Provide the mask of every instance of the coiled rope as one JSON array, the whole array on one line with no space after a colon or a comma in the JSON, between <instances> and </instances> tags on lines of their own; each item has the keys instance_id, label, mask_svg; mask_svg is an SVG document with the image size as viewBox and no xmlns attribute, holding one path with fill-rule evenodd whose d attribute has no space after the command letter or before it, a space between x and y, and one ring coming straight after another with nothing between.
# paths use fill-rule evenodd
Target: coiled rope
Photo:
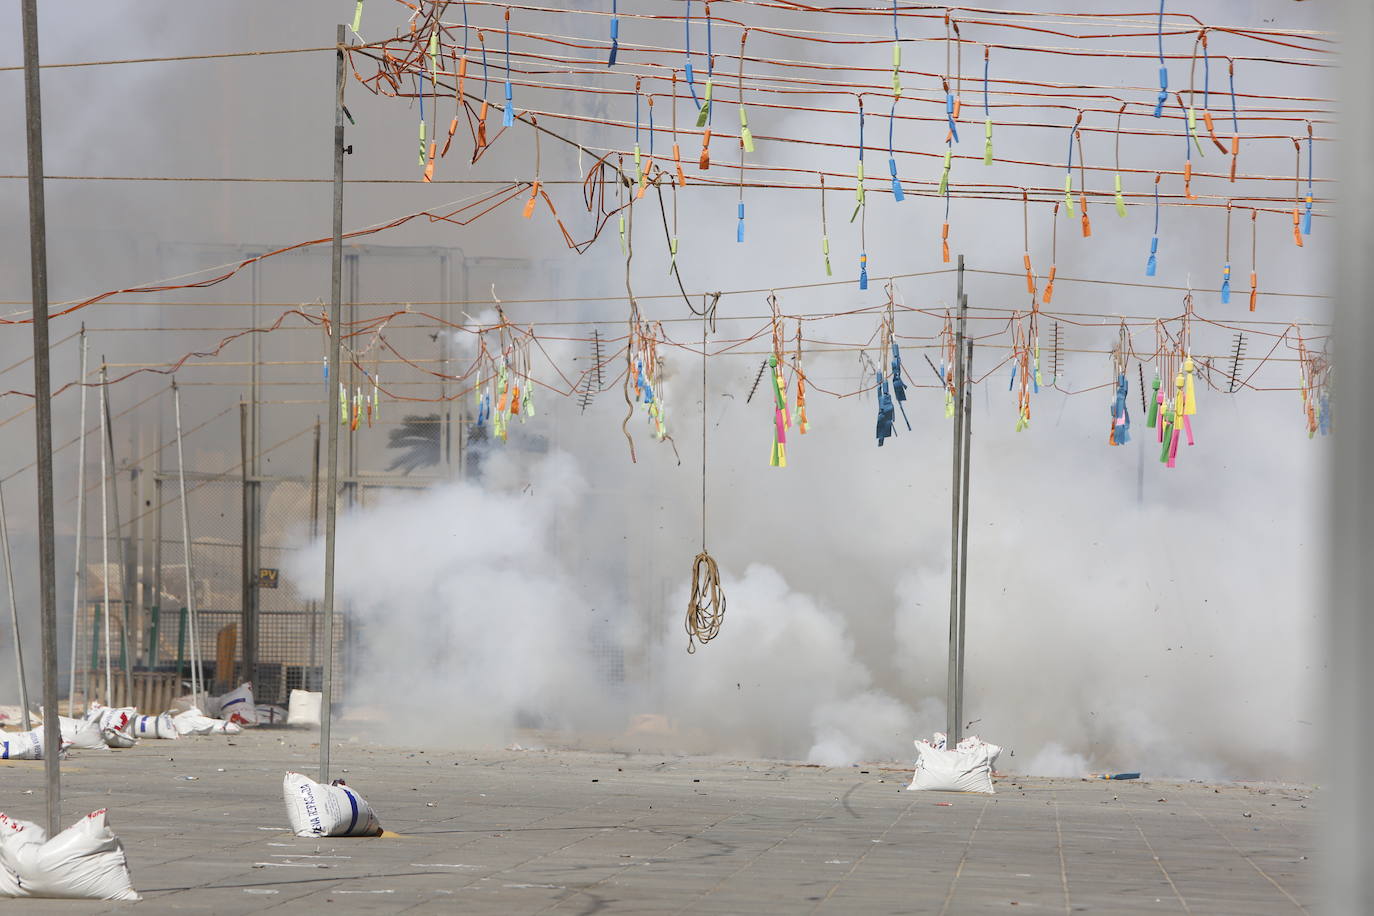
<instances>
[{"instance_id":1,"label":"coiled rope","mask_svg":"<svg viewBox=\"0 0 1374 916\"><path fill-rule=\"evenodd\" d=\"M697 644L705 644L718 635L724 620L726 600L720 581L718 564L706 549L707 501L707 333L708 325L714 330L717 303L721 294L716 293L709 305L703 302L702 319L702 462L701 470L702 492L701 514L702 548L693 561L691 593L685 621L685 628L689 638L687 652L693 655Z\"/></svg>"}]
</instances>

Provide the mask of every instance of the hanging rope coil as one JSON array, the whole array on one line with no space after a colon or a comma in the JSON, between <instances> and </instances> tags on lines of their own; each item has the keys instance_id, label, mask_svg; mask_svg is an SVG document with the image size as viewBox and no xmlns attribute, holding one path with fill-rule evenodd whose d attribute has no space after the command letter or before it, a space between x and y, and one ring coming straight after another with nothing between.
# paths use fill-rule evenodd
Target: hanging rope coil
<instances>
[{"instance_id":1,"label":"hanging rope coil","mask_svg":"<svg viewBox=\"0 0 1374 916\"><path fill-rule=\"evenodd\" d=\"M719 571L715 559L704 550L695 556L693 564L691 595L685 621L685 628L689 638L687 652L693 654L697 643L704 645L718 635L724 619L726 607L726 599L720 583Z\"/></svg>"},{"instance_id":2,"label":"hanging rope coil","mask_svg":"<svg viewBox=\"0 0 1374 916\"><path fill-rule=\"evenodd\" d=\"M689 638L687 652L693 655L697 644L705 644L717 636L723 623L727 601L721 586L717 562L706 550L707 517L707 435L708 430L707 341L708 328L715 329L718 293L708 305L703 300L701 351L702 356L701 395L702 420L701 509L701 550L693 560L691 593L685 620L685 629Z\"/></svg>"}]
</instances>

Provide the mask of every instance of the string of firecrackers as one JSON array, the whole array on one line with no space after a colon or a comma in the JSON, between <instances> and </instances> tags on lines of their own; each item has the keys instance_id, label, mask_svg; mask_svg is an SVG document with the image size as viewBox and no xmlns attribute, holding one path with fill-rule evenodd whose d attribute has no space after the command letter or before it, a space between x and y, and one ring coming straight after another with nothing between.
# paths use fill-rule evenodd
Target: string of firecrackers
<instances>
[{"instance_id":1,"label":"string of firecrackers","mask_svg":"<svg viewBox=\"0 0 1374 916\"><path fill-rule=\"evenodd\" d=\"M418 66L422 79L427 76L437 98L443 44L442 4L435 4L419 26L422 4L413 8L409 23L413 41L410 53L396 55L384 50L377 74L368 82L355 70L356 78L380 92L383 78L391 87L390 94L400 94L402 76L408 66ZM1226 147L1217 136L1210 103L1210 54L1206 27L1199 30L1193 44L1188 102L1185 106L1181 92L1173 93L1184 125L1185 159L1183 170L1183 197L1186 202L1199 199L1192 191L1192 154L1204 155L1198 121L1199 107L1209 139L1225 154ZM958 124L961 112L962 47L958 21L945 11L946 69L942 79L947 127L943 165L937 193L945 197L945 218L941 228L942 261L950 259L949 235L950 185L954 144L959 143ZM712 46L712 21L710 5L705 3L707 75L703 97L698 99L691 73L690 12L683 18L686 31L686 68L688 87L698 110L696 126L703 130L703 145L697 166L704 171L710 167L709 148L712 130L715 56ZM1307 186L1305 195L1301 189L1302 140L1293 139L1298 161L1293 211L1293 237L1300 248L1305 234L1310 235L1313 200L1312 188L1313 128L1307 123ZM1086 164L1082 156L1081 110L1070 129L1063 201L1066 214L1074 219L1073 154L1077 145L1083 181L1078 196L1083 236L1090 237L1092 233L1088 210ZM889 159L894 201L901 202L905 197L897 171L894 136L897 103L901 97L901 42L897 3L893 0L892 89L889 123ZM755 151L744 101L745 86L743 68L749 27L742 27L737 96L740 120L740 177L736 240L744 241L744 153ZM634 77L634 150L636 194L622 208L643 196L653 164L653 95L648 95L651 152L648 161L643 160L640 139L642 77ZM503 129L513 124L514 112L510 50L510 6L503 10L505 104L503 108ZM866 214L863 93L857 95L859 124L858 161L855 177L856 201L855 215ZM474 162L485 151L486 96L489 77L484 31L476 30L483 60L483 101L474 133ZM1165 3L1161 0L1158 25L1160 89L1153 114L1161 118L1169 95L1163 21ZM455 60L457 102L471 115L471 107L462 93L467 70L469 25L464 4L463 47L461 56L452 48L449 56ZM992 165L992 127L989 98L990 47L985 44L983 82L985 133L985 164ZM1145 275L1156 275L1159 244L1160 188L1162 173L1157 171L1153 188L1155 224ZM1228 71L1234 132L1231 145L1231 179L1234 183L1240 142L1234 83L1234 60L1229 61ZM421 127L421 163L426 181L433 175L434 145L431 141L426 159L424 105L424 93L420 90ZM1117 168L1114 193L1118 215L1125 216L1120 177L1119 144L1124 103L1117 116ZM619 19L613 11L608 66L614 67L618 51ZM540 187L537 167L524 215L529 219L539 196L549 199ZM866 290L870 264L866 251L860 250L858 286ZM684 184L676 138L676 108L674 104L674 156L679 187ZM1200 50L1203 67L1202 104L1197 104L1196 70ZM827 271L829 241L824 225L824 193L822 176L822 232ZM1223 301L1229 301L1229 251L1224 272ZM1252 270L1251 309L1257 300L1257 271ZM1046 290L1046 302L1052 297L1054 264ZM951 47L957 49L958 64L950 71ZM458 121L456 113L450 125L450 143ZM673 236L671 258L676 259L677 236ZM674 99L676 103L676 68L673 72Z\"/></svg>"},{"instance_id":2,"label":"string of firecrackers","mask_svg":"<svg viewBox=\"0 0 1374 916\"><path fill-rule=\"evenodd\" d=\"M393 319L412 314L408 307L371 323L371 327L357 329L347 336L349 340L340 340L341 359L359 369L366 384L356 385L351 393L341 376L338 382L339 424L355 431L364 423L369 428L381 420L381 392L380 357L373 352L386 345L384 332ZM321 306L319 320L324 337L324 355L321 360L323 380L328 389L330 381L329 338L333 331L326 310ZM370 338L367 344L360 349L353 346L351 340L362 333L369 333ZM373 366L370 370L362 366L371 354Z\"/></svg>"},{"instance_id":3,"label":"string of firecrackers","mask_svg":"<svg viewBox=\"0 0 1374 916\"><path fill-rule=\"evenodd\" d=\"M905 407L907 391L900 349L897 339L895 320L896 300L896 286L890 279L887 285L888 303L877 335L879 343L879 361L871 366L876 378L877 404L877 416L875 433L878 447L883 446L885 439L895 436L895 414L899 409L908 432L912 429ZM891 371L886 374L883 367L884 362Z\"/></svg>"},{"instance_id":4,"label":"string of firecrackers","mask_svg":"<svg viewBox=\"0 0 1374 916\"><path fill-rule=\"evenodd\" d=\"M1309 439L1319 433L1324 436L1330 434L1331 420L1330 395L1331 375L1331 364L1326 354L1309 350L1300 330L1295 327L1294 332L1297 338L1300 373L1299 382L1304 416Z\"/></svg>"},{"instance_id":5,"label":"string of firecrackers","mask_svg":"<svg viewBox=\"0 0 1374 916\"><path fill-rule=\"evenodd\" d=\"M492 439L502 442L507 442L511 420L517 420L522 424L536 415L529 343L533 338L533 327L525 339L517 341L505 333L503 321L499 351L494 353L487 345L485 334L479 338L479 380L474 389L475 426L484 429L490 426Z\"/></svg>"},{"instance_id":6,"label":"string of firecrackers","mask_svg":"<svg viewBox=\"0 0 1374 916\"><path fill-rule=\"evenodd\" d=\"M522 423L534 415L532 356L538 340L534 325L522 329L511 324L497 306L502 321L486 327L456 327L478 336L481 350L472 368L458 376L424 370L439 378L462 382L476 374L479 380L470 390L477 399L478 424L493 423L502 441L510 419L518 415ZM1196 316L1190 294L1182 319L1154 320L1156 339L1153 355L1155 381L1146 426L1158 430L1162 462L1176 467L1180 441L1194 445L1192 422L1197 406L1191 326ZM361 371L370 389L339 387L339 423L355 429L381 421L381 394L408 402L438 399L395 396L383 386L376 355L369 370L360 364L378 347L385 347L416 368L380 334L385 325L400 315L433 318L407 309L352 324L344 336L351 340L367 334L371 341L361 350L344 341L345 362ZM1330 363L1325 353L1312 351L1296 326L1291 326L1276 338L1275 348L1296 334L1302 403L1309 436L1330 429ZM666 435L660 345L681 346L668 339L661 324L642 323L635 341L645 384L638 384L639 401L644 404L656 439ZM1128 378L1124 370L1125 354L1134 353L1126 320L1121 319L1119 344L1111 352L1116 364L1115 381L1114 387L1112 445L1123 445L1129 437ZM771 357L780 356L783 321L790 317L798 322L792 375L797 379L796 410L803 433L807 431L805 375L801 368L801 318L783 315L774 302L775 320L753 335L731 343L745 343L777 328ZM1014 373L1025 385L1028 375L1037 389L1038 354L1024 330L1025 312L1007 324L1016 342ZM880 332L880 352L892 354L892 386L899 406L905 395L894 321L896 303L889 285L889 300ZM945 390L948 417L952 403L953 328L946 310L942 332L932 338L941 352L940 380ZM776 403L786 409L789 384L775 364L773 378ZM325 329L328 335L327 317L293 310ZM502 340L495 354L486 343L493 333ZM1174 338L1167 329L1170 322L1180 322L1180 333ZM783 415L783 437L791 422L790 411ZM868 378L879 375L875 365L868 361ZM331 367L322 359L324 378L328 382ZM880 400L880 414L891 409ZM1248 380L1232 378L1248 388Z\"/></svg>"},{"instance_id":7,"label":"string of firecrackers","mask_svg":"<svg viewBox=\"0 0 1374 916\"><path fill-rule=\"evenodd\" d=\"M1156 430L1160 451L1159 461L1169 468L1176 468L1181 443L1185 441L1189 447L1195 445L1192 417L1197 413L1195 382L1195 364L1191 354L1192 294L1185 296L1185 311L1179 336L1171 341L1161 321L1156 323L1156 346L1155 371L1152 383L1153 394L1148 403L1146 426ZM1118 376L1117 391L1121 391L1124 375L1122 371ZM1117 347L1129 346L1127 339L1123 336Z\"/></svg>"},{"instance_id":8,"label":"string of firecrackers","mask_svg":"<svg viewBox=\"0 0 1374 916\"><path fill-rule=\"evenodd\" d=\"M637 325L633 339L630 344L634 371L631 383L634 393L634 401L643 406L652 438L660 443L668 437L666 400L663 365L658 350L658 343L665 337L661 324L641 321Z\"/></svg>"},{"instance_id":9,"label":"string of firecrackers","mask_svg":"<svg viewBox=\"0 0 1374 916\"><path fill-rule=\"evenodd\" d=\"M1129 442L1131 421L1128 402L1129 388L1128 372L1131 349L1129 331L1123 322L1120 327L1117 343L1113 349L1112 360L1117 376L1111 408L1111 421L1108 438L1108 445L1114 447L1123 446Z\"/></svg>"},{"instance_id":10,"label":"string of firecrackers","mask_svg":"<svg viewBox=\"0 0 1374 916\"><path fill-rule=\"evenodd\" d=\"M770 383L774 397L773 441L770 456L770 467L785 468L787 464L786 440L786 430L791 427L791 414L788 408L787 391L788 387L784 377L784 366L783 357L785 331L777 297L774 293L769 293L768 302L770 309L771 351L767 360Z\"/></svg>"}]
</instances>

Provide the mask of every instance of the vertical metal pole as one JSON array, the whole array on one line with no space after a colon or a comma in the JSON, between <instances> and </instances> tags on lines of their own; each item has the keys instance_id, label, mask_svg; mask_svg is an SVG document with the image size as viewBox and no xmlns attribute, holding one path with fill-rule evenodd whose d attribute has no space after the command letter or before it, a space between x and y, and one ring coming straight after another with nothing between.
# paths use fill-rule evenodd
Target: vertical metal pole
<instances>
[{"instance_id":1,"label":"vertical metal pole","mask_svg":"<svg viewBox=\"0 0 1374 916\"><path fill-rule=\"evenodd\" d=\"M102 402L105 419L104 447L109 449L110 491L110 502L116 536L120 550L119 564L121 604L123 609L120 642L126 705L132 705L131 659L128 638L132 600L127 546L120 518L117 481L118 470L113 441L113 428L105 373L107 371L102 354ZM106 703L112 705L112 699L107 698Z\"/></svg>"},{"instance_id":2,"label":"vertical metal pole","mask_svg":"<svg viewBox=\"0 0 1374 916\"><path fill-rule=\"evenodd\" d=\"M324 581L321 609L324 619L324 632L319 781L327 783L329 778L334 642L334 578L336 529L338 498L338 440L339 424L330 422L327 449L327 483L326 487ZM344 55L345 27L341 23L337 27L335 122L333 144L333 205L332 222L330 366L340 375L342 257L344 132L343 104L345 80L345 64ZM327 411L332 402L331 390L325 392Z\"/></svg>"},{"instance_id":3,"label":"vertical metal pole","mask_svg":"<svg viewBox=\"0 0 1374 916\"><path fill-rule=\"evenodd\" d=\"M100 486L102 535L101 533L102 556L103 622L105 677L105 688L103 702L107 705L112 705L112 659L110 641L110 615L108 502L107 489L108 470L105 443L108 418L107 403L107 370L102 356L102 366L100 372L100 421L101 481Z\"/></svg>"},{"instance_id":4,"label":"vertical metal pole","mask_svg":"<svg viewBox=\"0 0 1374 916\"><path fill-rule=\"evenodd\" d=\"M955 387L956 407L954 419L952 458L950 610L949 651L947 671L947 741L951 747L960 740L959 701L959 663L960 653L959 600L961 489L964 411L961 407L965 396L964 335L967 301L963 293L964 281L964 257L961 253L958 263L956 299L960 310L955 334Z\"/></svg>"},{"instance_id":5,"label":"vertical metal pole","mask_svg":"<svg viewBox=\"0 0 1374 916\"><path fill-rule=\"evenodd\" d=\"M201 701L200 694L203 688L203 674L199 669L198 638L192 558L192 542L189 524L189 510L185 480L185 467L181 418L179 388L173 378L172 385L174 401L178 471L179 499L181 510L186 590L186 622L183 627L189 637L190 644L189 657L191 668L192 694L194 705L200 706Z\"/></svg>"},{"instance_id":6,"label":"vertical metal pole","mask_svg":"<svg viewBox=\"0 0 1374 916\"><path fill-rule=\"evenodd\" d=\"M313 541L319 535L319 482L321 439L321 420L317 417L314 430L311 473L310 537ZM318 608L316 602L310 601L307 606L310 623L309 652L307 672L312 672L318 663L318 647L319 631ZM308 675L302 678L302 688L308 690Z\"/></svg>"},{"instance_id":7,"label":"vertical metal pole","mask_svg":"<svg viewBox=\"0 0 1374 916\"><path fill-rule=\"evenodd\" d=\"M163 541L164 537L163 522L164 497L160 455L163 440L161 430L158 437L159 447L158 469L154 475L154 498L155 502L153 564L152 610L155 615L153 622L154 628L149 649L148 664L155 669L162 661L160 641L162 637L161 619L162 613L163 577Z\"/></svg>"},{"instance_id":8,"label":"vertical metal pole","mask_svg":"<svg viewBox=\"0 0 1374 916\"><path fill-rule=\"evenodd\" d=\"M36 0L22 0L22 19L30 232L33 333L37 503L44 710L50 713L44 717L44 734L47 816L49 835L56 835L60 828L61 810L59 757L60 733L58 711L56 612L56 578L50 365L44 185L37 6Z\"/></svg>"},{"instance_id":9,"label":"vertical metal pole","mask_svg":"<svg viewBox=\"0 0 1374 916\"><path fill-rule=\"evenodd\" d=\"M241 592L241 651L242 669L241 680L251 682L256 679L257 635L256 593L255 586L256 570L252 567L254 552L252 547L254 516L251 484L249 478L250 459L249 444L249 411L247 402L240 401L242 527L241 562L242 571Z\"/></svg>"},{"instance_id":10,"label":"vertical metal pole","mask_svg":"<svg viewBox=\"0 0 1374 916\"><path fill-rule=\"evenodd\" d=\"M139 534L139 512L140 468L134 462L141 453L142 431L135 426L135 434L130 441L131 448L129 470L129 510L131 514L130 525L124 543L125 572L122 577L127 589L125 609L126 682L130 677L132 668L142 660L143 578L139 572L142 567L140 551L141 541ZM131 690L126 699L126 705L135 706Z\"/></svg>"},{"instance_id":11,"label":"vertical metal pole","mask_svg":"<svg viewBox=\"0 0 1374 916\"><path fill-rule=\"evenodd\" d=\"M87 394L87 370L88 342L84 322L81 327L80 388L80 402L77 501L77 512L72 611L72 625L69 682L69 716L76 717L75 698L76 694L77 642L80 624L85 606L84 598L86 579L87 524L85 494Z\"/></svg>"},{"instance_id":12,"label":"vertical metal pole","mask_svg":"<svg viewBox=\"0 0 1374 916\"><path fill-rule=\"evenodd\" d=\"M1374 178L1368 170L1367 151L1374 142L1374 116L1366 102L1374 71L1374 62L1365 54L1349 54L1342 61L1341 88L1343 99L1342 140L1335 151L1341 161L1333 262L1340 268L1334 311L1333 359L1341 401L1333 420L1332 459L1328 474L1328 610L1324 661L1329 661L1324 734L1330 740L1309 744L1321 766L1317 776L1331 786L1323 827L1322 871L1318 877L1327 913L1374 913L1374 829L1374 792L1362 765L1374 752L1374 669L1368 662L1374 651L1374 623L1368 611L1374 600L1374 570L1370 563L1374 493L1368 469L1374 458L1374 419L1358 398L1374 384L1374 364L1368 357L1374 345L1374 321L1367 304L1374 287L1374 266L1366 251L1374 226ZM1344 39L1352 47L1367 46L1374 37L1374 4L1343 3Z\"/></svg>"},{"instance_id":13,"label":"vertical metal pole","mask_svg":"<svg viewBox=\"0 0 1374 916\"><path fill-rule=\"evenodd\" d=\"M956 683L956 724L958 728L955 737L955 743L963 738L962 731L965 722L964 703L964 673L966 642L965 638L968 560L969 506L971 443L972 386L968 381L972 371L973 340L966 340L964 357L965 393L961 409L963 413L962 433L963 437L961 495L959 595L958 602L958 657ZM963 296L962 310L966 312L967 296Z\"/></svg>"},{"instance_id":14,"label":"vertical metal pole","mask_svg":"<svg viewBox=\"0 0 1374 916\"><path fill-rule=\"evenodd\" d=\"M7 520L3 495L3 484L0 482L0 549L3 553L3 560L11 609L11 617L16 658L16 671L22 715L21 727L25 732L31 728L30 708L21 638L19 614L15 590Z\"/></svg>"}]
</instances>

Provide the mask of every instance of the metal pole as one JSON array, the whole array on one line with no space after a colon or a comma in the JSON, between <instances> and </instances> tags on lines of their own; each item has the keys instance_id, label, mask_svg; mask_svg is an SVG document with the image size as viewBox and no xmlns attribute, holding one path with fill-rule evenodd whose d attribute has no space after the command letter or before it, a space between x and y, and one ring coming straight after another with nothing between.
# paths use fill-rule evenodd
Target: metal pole
<instances>
[{"instance_id":1,"label":"metal pole","mask_svg":"<svg viewBox=\"0 0 1374 916\"><path fill-rule=\"evenodd\" d=\"M153 481L155 506L154 521L154 544L152 553L153 575L152 595L153 629L150 641L148 663L150 667L157 668L162 660L160 647L163 631L161 626L162 618L163 573L164 503L161 453L163 440L162 424L160 419L158 440L159 448Z\"/></svg>"},{"instance_id":2,"label":"metal pole","mask_svg":"<svg viewBox=\"0 0 1374 916\"><path fill-rule=\"evenodd\" d=\"M246 402L240 401L241 462L241 505L242 525L241 564L242 570L241 593L241 656L242 664L241 681L253 682L256 678L257 618L255 605L256 599L254 584L256 570L252 566L254 554L252 546L253 532L253 510L252 489L250 481L249 408Z\"/></svg>"},{"instance_id":3,"label":"metal pole","mask_svg":"<svg viewBox=\"0 0 1374 916\"><path fill-rule=\"evenodd\" d=\"M338 498L338 440L339 424L330 422L327 447L325 526L324 589L321 605L324 625L323 666L319 780L329 782L330 746L330 725L332 706L334 638L334 578L336 527ZM330 333L330 365L340 378L342 255L344 136L343 104L345 81L345 64L344 55L345 27L340 23L337 28L335 122L333 142L333 189ZM332 392L327 388L325 394L326 411L332 403Z\"/></svg>"},{"instance_id":4,"label":"metal pole","mask_svg":"<svg viewBox=\"0 0 1374 916\"><path fill-rule=\"evenodd\" d=\"M314 430L311 475L311 494L310 535L313 542L319 533L319 480L321 441L321 426L319 417L317 417ZM310 625L308 671L312 672L318 662L318 646L319 630L318 609L314 601L308 603L307 612L309 613ZM303 682L302 687L308 690L308 685Z\"/></svg>"},{"instance_id":5,"label":"metal pole","mask_svg":"<svg viewBox=\"0 0 1374 916\"><path fill-rule=\"evenodd\" d=\"M29 701L21 639L19 615L15 590L7 521L3 496L3 485L0 483L0 551L2 551L10 604L16 659L16 669L22 713L22 731L28 731L31 727Z\"/></svg>"},{"instance_id":6,"label":"metal pole","mask_svg":"<svg viewBox=\"0 0 1374 916\"><path fill-rule=\"evenodd\" d=\"M962 454L964 438L963 432L965 413L962 407L965 395L964 336L967 307L967 300L963 293L964 281L964 256L959 255L956 298L959 306L959 314L955 335L955 389L956 405L953 436L951 507L951 560L949 654L947 670L947 742L951 747L960 740L959 660L960 656L959 591L961 557L960 542Z\"/></svg>"},{"instance_id":7,"label":"metal pole","mask_svg":"<svg viewBox=\"0 0 1374 916\"><path fill-rule=\"evenodd\" d=\"M80 399L77 504L77 533L75 549L75 569L73 586L72 621L69 685L69 715L75 717L77 643L79 627L84 604L83 595L86 582L85 558L87 546L87 537L85 491L87 392L87 368L88 346L84 322L81 328Z\"/></svg>"},{"instance_id":8,"label":"metal pole","mask_svg":"<svg viewBox=\"0 0 1374 916\"><path fill-rule=\"evenodd\" d=\"M31 257L35 418L37 503L44 710L52 714L44 716L44 733L47 815L49 835L57 835L61 820L60 772L59 767L60 729L58 716L56 610L56 579L52 429L45 214L37 5L36 0L22 0L22 18Z\"/></svg>"},{"instance_id":9,"label":"metal pole","mask_svg":"<svg viewBox=\"0 0 1374 916\"><path fill-rule=\"evenodd\" d=\"M101 479L100 488L101 499L102 547L103 627L105 666L105 691L103 700L106 705L112 705L112 658L110 642L110 605L108 536L107 455L105 444L108 416L106 392L107 380L107 370L102 356L100 396Z\"/></svg>"},{"instance_id":10,"label":"metal pole","mask_svg":"<svg viewBox=\"0 0 1374 916\"><path fill-rule=\"evenodd\" d=\"M201 701L200 694L203 688L203 675L199 668L198 641L192 560L192 548L189 524L189 510L185 482L185 471L179 389L174 378L172 382L177 448L179 499L181 510L186 588L187 628L189 632L190 646L189 656L190 660L193 704L199 706Z\"/></svg>"},{"instance_id":11,"label":"metal pole","mask_svg":"<svg viewBox=\"0 0 1374 916\"><path fill-rule=\"evenodd\" d=\"M969 505L971 442L972 384L965 384L965 393L961 407L963 415L962 430L963 435L961 496L959 593L958 606L958 656L956 686L956 742L961 739L965 720L964 709L964 673L966 642L965 637L968 559ZM966 383L972 371L973 340L965 340L964 369ZM962 301L962 312L967 310L967 296Z\"/></svg>"},{"instance_id":12,"label":"metal pole","mask_svg":"<svg viewBox=\"0 0 1374 916\"><path fill-rule=\"evenodd\" d=\"M131 659L128 638L131 604L128 546L122 527L118 503L117 464L113 441L113 428L108 396L108 384L102 386L102 401L106 424L105 429L104 444L109 450L109 459L112 482L110 488L110 500L116 537L120 548L120 584L121 604L123 609L120 642L126 705L132 705ZM106 371L102 354L102 375ZM112 699L107 699L106 704L112 704Z\"/></svg>"},{"instance_id":13,"label":"metal pole","mask_svg":"<svg viewBox=\"0 0 1374 916\"><path fill-rule=\"evenodd\" d=\"M1374 829L1374 796L1362 764L1374 751L1374 669L1368 664L1374 645L1369 609L1374 602L1374 572L1370 560L1374 492L1368 471L1374 456L1374 419L1358 399L1374 382L1374 365L1367 356L1374 345L1374 321L1367 304L1374 285L1374 267L1367 250L1374 222L1369 202L1374 198L1374 178L1368 169L1366 152L1374 141L1374 115L1365 103L1374 73L1374 63L1366 54L1348 54L1342 62L1341 87L1344 105L1342 140L1335 151L1341 161L1333 262L1340 268L1334 306L1333 363L1340 404L1333 418L1332 459L1328 472L1327 622L1323 661L1328 661L1323 741L1307 741L1319 766L1315 777L1331 787L1323 827L1322 867L1317 877L1327 913L1374 913ZM1345 42L1351 47L1366 46L1374 37L1374 4L1342 3Z\"/></svg>"}]
</instances>

